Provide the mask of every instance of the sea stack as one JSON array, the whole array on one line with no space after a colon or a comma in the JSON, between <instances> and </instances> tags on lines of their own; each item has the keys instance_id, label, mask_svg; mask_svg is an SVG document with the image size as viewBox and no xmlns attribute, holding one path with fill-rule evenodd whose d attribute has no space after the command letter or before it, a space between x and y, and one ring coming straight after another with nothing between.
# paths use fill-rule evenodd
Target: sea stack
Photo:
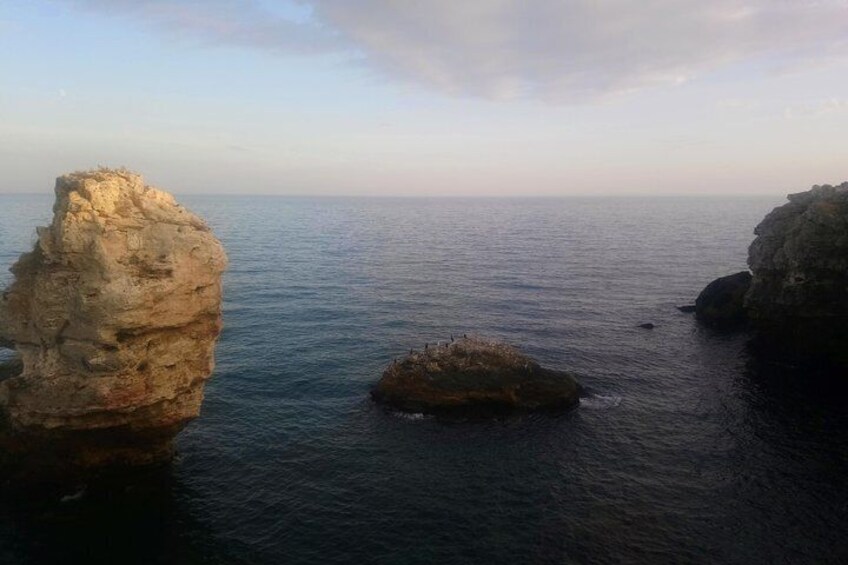
<instances>
[{"instance_id":1,"label":"sea stack","mask_svg":"<svg viewBox=\"0 0 848 565\"><path fill-rule=\"evenodd\" d=\"M52 224L37 229L38 237L34 250L21 256L11 270L16 278L0 299L0 346L16 349L17 357L0 372L0 464L17 469L24 466L58 470L149 464L169 459L174 435L189 421L199 415L205 382L213 372L215 344L221 329L221 276L228 262L224 250L205 223L177 203L170 194L145 185L141 176L127 171L102 169L66 175L56 180Z\"/></svg>"},{"instance_id":2,"label":"sea stack","mask_svg":"<svg viewBox=\"0 0 848 565\"><path fill-rule=\"evenodd\" d=\"M574 407L579 403L579 385L571 374L544 368L512 346L492 340L474 337L464 337L446 345L414 353L399 362L394 362L385 370L381 379L372 392L373 399L391 408L405 412L452 416L495 416L546 409L551 410L562 410Z\"/></svg>"},{"instance_id":3,"label":"sea stack","mask_svg":"<svg viewBox=\"0 0 848 565\"><path fill-rule=\"evenodd\" d=\"M772 210L755 229L756 238L749 248L748 263L753 275L750 288L745 296L745 308L749 318L759 334L759 344L776 347L785 352L808 355L848 366L848 181L838 186L815 186L809 191L788 195L789 203Z\"/></svg>"}]
</instances>

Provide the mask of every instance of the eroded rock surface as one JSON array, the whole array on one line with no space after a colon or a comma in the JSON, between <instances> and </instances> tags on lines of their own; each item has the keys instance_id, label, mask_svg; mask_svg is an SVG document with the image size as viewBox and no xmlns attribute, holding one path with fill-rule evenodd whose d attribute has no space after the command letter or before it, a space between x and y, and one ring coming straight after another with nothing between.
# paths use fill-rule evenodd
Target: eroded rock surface
<instances>
[{"instance_id":1,"label":"eroded rock surface","mask_svg":"<svg viewBox=\"0 0 848 565\"><path fill-rule=\"evenodd\" d=\"M803 352L823 355L843 363L848 362L848 181L838 186L816 186L805 192L789 195L789 202L773 210L755 229L756 238L750 246L748 262L753 274L751 286L746 296L745 305L748 315L766 341Z\"/></svg>"},{"instance_id":2,"label":"eroded rock surface","mask_svg":"<svg viewBox=\"0 0 848 565\"><path fill-rule=\"evenodd\" d=\"M494 415L543 409L567 409L579 404L579 386L571 374L543 368L539 364L509 345L479 338L463 338L450 343L430 346L423 351L412 352L402 360L396 360L387 368L371 395L375 400L396 409L408 412L444 415Z\"/></svg>"},{"instance_id":3,"label":"eroded rock surface","mask_svg":"<svg viewBox=\"0 0 848 565\"><path fill-rule=\"evenodd\" d=\"M39 229L35 250L22 256L11 269L16 279L0 300L0 343L13 346L19 354L19 371L8 371L0 384L0 446L5 463L29 461L45 465L98 466L112 464L147 464L170 457L172 437L190 420L199 414L205 382L213 371L215 342L221 329L221 275L227 265L225 251L202 220L175 202L171 195L145 185L141 176L124 171L99 170L63 176L56 180L53 223Z\"/></svg>"}]
</instances>

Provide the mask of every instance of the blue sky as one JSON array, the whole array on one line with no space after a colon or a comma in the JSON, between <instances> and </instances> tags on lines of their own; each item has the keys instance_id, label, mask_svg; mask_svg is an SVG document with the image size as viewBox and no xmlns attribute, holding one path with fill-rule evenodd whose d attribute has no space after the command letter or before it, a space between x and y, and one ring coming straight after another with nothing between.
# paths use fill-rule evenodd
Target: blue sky
<instances>
[{"instance_id":1,"label":"blue sky","mask_svg":"<svg viewBox=\"0 0 848 565\"><path fill-rule=\"evenodd\" d=\"M0 192L48 192L59 173L101 165L124 166L143 173L149 182L178 193L341 195L467 195L550 196L576 194L781 194L848 179L848 0L715 0L709 3L679 0L560 0L476 0L456 1L344 0L285 1L265 0L9 0L0 5Z\"/></svg>"}]
</instances>

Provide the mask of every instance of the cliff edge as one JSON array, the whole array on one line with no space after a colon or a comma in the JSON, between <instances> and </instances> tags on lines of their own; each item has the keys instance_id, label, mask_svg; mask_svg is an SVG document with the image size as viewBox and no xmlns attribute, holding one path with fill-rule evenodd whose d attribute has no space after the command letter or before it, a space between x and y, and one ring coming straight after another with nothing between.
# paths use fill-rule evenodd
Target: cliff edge
<instances>
[{"instance_id":1,"label":"cliff edge","mask_svg":"<svg viewBox=\"0 0 848 565\"><path fill-rule=\"evenodd\" d=\"M792 352L821 356L848 365L848 181L838 186L815 186L809 191L789 195L787 204L774 209L755 229L756 239L750 244L748 262L753 276L745 298L745 311L765 343L789 347Z\"/></svg>"},{"instance_id":2,"label":"cliff edge","mask_svg":"<svg viewBox=\"0 0 848 565\"><path fill-rule=\"evenodd\" d=\"M838 185L817 185L807 191L788 195L789 202L772 210L754 229L756 237L749 247L748 264L750 271L718 279L706 287L698 298L695 311L702 322L722 329L744 327L754 330L753 348L774 357L840 367L848 367L848 181Z\"/></svg>"}]
</instances>

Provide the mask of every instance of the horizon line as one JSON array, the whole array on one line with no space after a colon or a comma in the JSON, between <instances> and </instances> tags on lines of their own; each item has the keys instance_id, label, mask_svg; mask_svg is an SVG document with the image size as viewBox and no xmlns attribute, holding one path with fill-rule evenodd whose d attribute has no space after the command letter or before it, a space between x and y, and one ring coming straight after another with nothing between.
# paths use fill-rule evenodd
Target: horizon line
<instances>
[{"instance_id":1,"label":"horizon line","mask_svg":"<svg viewBox=\"0 0 848 565\"><path fill-rule=\"evenodd\" d=\"M761 193L662 193L601 194L580 193L555 195L469 195L444 194L430 195L415 195L403 194L395 195L373 194L315 194L293 193L233 193L201 192L185 192L168 190L154 185L149 186L180 197L190 196L219 197L256 197L332 199L348 198L353 199L392 199L433 200L437 199L450 200L473 199L526 200L549 200L575 198L595 198L599 199L612 198L762 198L768 198L780 195ZM7 196L19 196L52 195L52 189L48 191L16 192L0 192L0 197ZM793 192L782 193L784 198Z\"/></svg>"}]
</instances>

